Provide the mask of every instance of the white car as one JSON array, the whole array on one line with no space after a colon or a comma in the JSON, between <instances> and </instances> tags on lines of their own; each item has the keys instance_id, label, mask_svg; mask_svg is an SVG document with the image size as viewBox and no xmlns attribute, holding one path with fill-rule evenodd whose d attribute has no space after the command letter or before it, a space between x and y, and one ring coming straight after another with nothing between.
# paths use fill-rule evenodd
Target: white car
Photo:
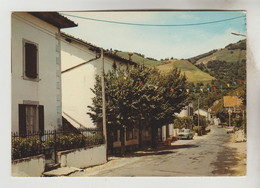
<instances>
[{"instance_id":1,"label":"white car","mask_svg":"<svg viewBox=\"0 0 260 188\"><path fill-rule=\"evenodd\" d=\"M227 134L232 133L234 133L234 127L227 127L226 130Z\"/></svg>"},{"instance_id":2,"label":"white car","mask_svg":"<svg viewBox=\"0 0 260 188\"><path fill-rule=\"evenodd\" d=\"M177 135L178 139L193 139L193 135L190 129L182 129Z\"/></svg>"}]
</instances>

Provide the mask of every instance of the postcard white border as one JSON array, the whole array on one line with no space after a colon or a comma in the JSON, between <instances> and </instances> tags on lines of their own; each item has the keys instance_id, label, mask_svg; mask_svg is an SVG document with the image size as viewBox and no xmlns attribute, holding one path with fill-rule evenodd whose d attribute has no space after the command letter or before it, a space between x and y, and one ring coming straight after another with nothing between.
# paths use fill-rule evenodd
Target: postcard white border
<instances>
[{"instance_id":1,"label":"postcard white border","mask_svg":"<svg viewBox=\"0 0 260 188\"><path fill-rule=\"evenodd\" d=\"M0 184L6 187L64 187L106 187L137 187L141 186L150 187L205 187L209 188L230 187L242 188L247 187L253 188L260 187L260 162L259 147L260 139L259 135L260 131L259 121L260 123L260 55L259 51L260 43L260 36L259 38L260 28L259 21L260 13L259 9L260 1L254 0L221 0L217 1L201 0L149 0L134 0L130 1L110 0L55 0L36 1L31 0L23 1L16 0L6 1L1 0L0 14L1 26L0 43L1 64L0 73L1 95L2 101L0 109L1 124L0 139L1 148L0 173L1 180ZM248 118L248 173L246 177L202 177L184 178L176 177L124 178L50 178L12 178L10 168L11 161L10 156L10 149L11 99L11 63L10 54L11 44L10 27L11 29L10 14L11 11L47 11L106 10L117 10L120 9L147 9L188 10L192 9L205 10L247 10L247 31L248 53L247 70L248 104L247 108Z\"/></svg>"}]
</instances>

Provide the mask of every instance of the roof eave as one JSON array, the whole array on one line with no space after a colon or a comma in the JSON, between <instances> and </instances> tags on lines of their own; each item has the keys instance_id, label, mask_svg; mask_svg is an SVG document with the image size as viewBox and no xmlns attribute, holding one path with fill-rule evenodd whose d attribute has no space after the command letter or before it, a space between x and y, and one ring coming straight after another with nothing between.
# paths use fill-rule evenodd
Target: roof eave
<instances>
[{"instance_id":1,"label":"roof eave","mask_svg":"<svg viewBox=\"0 0 260 188\"><path fill-rule=\"evenodd\" d=\"M80 44L89 48L89 50L96 52L100 52L101 50L101 48L82 40L82 39L75 38L75 37L70 35L63 32L61 32L61 36L63 36L63 37L71 40ZM113 53L109 51L104 50L104 56L111 57L109 58L114 58L114 59L122 61L131 65L139 65L136 62L126 59Z\"/></svg>"},{"instance_id":2,"label":"roof eave","mask_svg":"<svg viewBox=\"0 0 260 188\"><path fill-rule=\"evenodd\" d=\"M67 18L56 12L30 12L28 13L46 22L59 28L59 29L75 27L78 26L78 25L71 20Z\"/></svg>"}]
</instances>

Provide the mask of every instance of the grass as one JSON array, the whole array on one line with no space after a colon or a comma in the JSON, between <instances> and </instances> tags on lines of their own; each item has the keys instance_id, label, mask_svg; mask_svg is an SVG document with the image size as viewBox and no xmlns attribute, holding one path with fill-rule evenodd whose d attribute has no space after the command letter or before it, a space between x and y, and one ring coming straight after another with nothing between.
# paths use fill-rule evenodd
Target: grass
<instances>
[{"instance_id":1,"label":"grass","mask_svg":"<svg viewBox=\"0 0 260 188\"><path fill-rule=\"evenodd\" d=\"M144 63L145 65L152 66L160 65L161 63L161 61L154 60L148 59L134 53L131 57L131 59L139 64L143 64ZM129 52L117 52L117 56L118 55L126 59L128 59L129 58L128 53Z\"/></svg>"},{"instance_id":2,"label":"grass","mask_svg":"<svg viewBox=\"0 0 260 188\"><path fill-rule=\"evenodd\" d=\"M199 83L197 82L210 83L211 81L211 80L215 79L215 78L206 73L202 71L192 64L186 60L171 60L171 63L166 64L157 66L158 69L162 72L168 72L174 67L175 67L181 70L182 74L185 74L187 78L188 81L190 82Z\"/></svg>"},{"instance_id":3,"label":"grass","mask_svg":"<svg viewBox=\"0 0 260 188\"><path fill-rule=\"evenodd\" d=\"M246 50L242 50L236 49L235 50L221 49L211 55L198 60L196 63L197 64L199 64L204 61L215 60L225 61L229 63L229 62L233 62L242 61L242 59L246 59Z\"/></svg>"}]
</instances>

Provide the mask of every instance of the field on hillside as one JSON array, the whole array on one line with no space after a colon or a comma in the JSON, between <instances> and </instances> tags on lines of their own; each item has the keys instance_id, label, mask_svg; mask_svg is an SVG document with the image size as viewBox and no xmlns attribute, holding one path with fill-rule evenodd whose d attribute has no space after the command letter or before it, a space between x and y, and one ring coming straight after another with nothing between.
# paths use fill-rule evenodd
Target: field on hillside
<instances>
[{"instance_id":1,"label":"field on hillside","mask_svg":"<svg viewBox=\"0 0 260 188\"><path fill-rule=\"evenodd\" d=\"M174 67L178 68L181 70L182 74L185 74L189 82L193 82L195 83L200 82L207 83L211 82L212 79L216 79L215 78L204 72L199 69L186 60L171 60L171 63L166 64L157 66L158 69L162 72L167 72L173 68Z\"/></svg>"},{"instance_id":2,"label":"field on hillside","mask_svg":"<svg viewBox=\"0 0 260 188\"><path fill-rule=\"evenodd\" d=\"M158 61L145 58L139 55L134 53L131 58L133 58L131 59L139 64L143 64L152 66L161 64L161 61ZM118 55L126 59L128 59L129 58L128 53L129 52L117 52L117 56Z\"/></svg>"},{"instance_id":3,"label":"field on hillside","mask_svg":"<svg viewBox=\"0 0 260 188\"><path fill-rule=\"evenodd\" d=\"M211 60L216 60L230 62L237 62L237 61L239 58L241 62L243 60L241 59L246 59L246 50L234 49L236 50L229 50L225 48L226 49L219 50L211 55L198 60L196 63L197 64L203 63L204 64Z\"/></svg>"}]
</instances>

